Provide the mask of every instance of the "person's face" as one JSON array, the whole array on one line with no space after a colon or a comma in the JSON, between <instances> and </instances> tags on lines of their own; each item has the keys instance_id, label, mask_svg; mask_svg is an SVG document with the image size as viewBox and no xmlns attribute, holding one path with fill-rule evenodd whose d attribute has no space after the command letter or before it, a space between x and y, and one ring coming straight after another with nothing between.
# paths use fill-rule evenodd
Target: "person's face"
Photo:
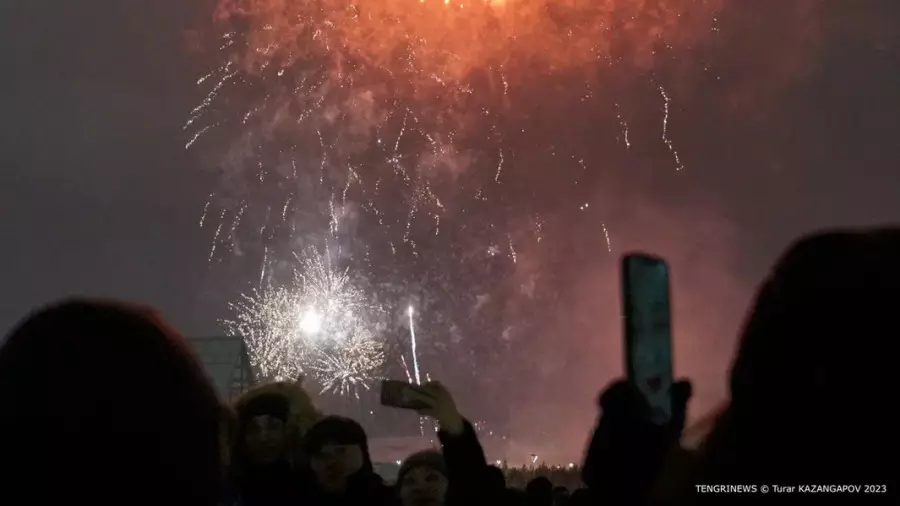
<instances>
[{"instance_id":1,"label":"person's face","mask_svg":"<svg viewBox=\"0 0 900 506\"><path fill-rule=\"evenodd\" d=\"M251 419L247 425L245 432L245 444L250 457L254 462L263 464L273 462L281 458L285 451L286 437L285 423L281 419L267 415L260 415Z\"/></svg>"},{"instance_id":2,"label":"person's face","mask_svg":"<svg viewBox=\"0 0 900 506\"><path fill-rule=\"evenodd\" d=\"M312 456L311 466L320 487L327 492L334 493L343 492L346 486L347 479L362 468L364 459L362 449L359 445L351 444L329 444L323 446L319 452Z\"/></svg>"},{"instance_id":3,"label":"person's face","mask_svg":"<svg viewBox=\"0 0 900 506\"><path fill-rule=\"evenodd\" d=\"M400 497L402 506L443 506L448 486L448 480L444 475L435 470L428 467L418 467L410 470L404 475L400 490Z\"/></svg>"}]
</instances>

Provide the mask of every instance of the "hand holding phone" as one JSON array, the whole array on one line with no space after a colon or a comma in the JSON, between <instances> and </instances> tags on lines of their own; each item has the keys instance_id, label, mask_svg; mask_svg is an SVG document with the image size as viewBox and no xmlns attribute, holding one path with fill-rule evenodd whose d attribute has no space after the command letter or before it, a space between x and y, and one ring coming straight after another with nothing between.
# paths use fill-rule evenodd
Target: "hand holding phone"
<instances>
[{"instance_id":1,"label":"hand holding phone","mask_svg":"<svg viewBox=\"0 0 900 506\"><path fill-rule=\"evenodd\" d=\"M666 424L672 418L672 406L671 389L673 382L669 268L664 259L645 254L635 253L624 256L622 264L622 285L624 317L624 330L626 367L629 380L638 388L650 407L653 421L658 424Z\"/></svg>"},{"instance_id":2,"label":"hand holding phone","mask_svg":"<svg viewBox=\"0 0 900 506\"><path fill-rule=\"evenodd\" d=\"M460 413L453 398L448 389L438 382L430 382L425 385L415 385L401 381L383 380L381 388L381 403L386 406L417 411L420 415L429 417L440 423L441 429L453 435L460 435L465 430L465 422L463 417Z\"/></svg>"},{"instance_id":3,"label":"hand holding phone","mask_svg":"<svg viewBox=\"0 0 900 506\"><path fill-rule=\"evenodd\" d=\"M381 383L381 392L380 399L382 405L401 409L418 410L427 409L432 405L423 399L428 397L421 386L401 381L393 380L383 380Z\"/></svg>"}]
</instances>

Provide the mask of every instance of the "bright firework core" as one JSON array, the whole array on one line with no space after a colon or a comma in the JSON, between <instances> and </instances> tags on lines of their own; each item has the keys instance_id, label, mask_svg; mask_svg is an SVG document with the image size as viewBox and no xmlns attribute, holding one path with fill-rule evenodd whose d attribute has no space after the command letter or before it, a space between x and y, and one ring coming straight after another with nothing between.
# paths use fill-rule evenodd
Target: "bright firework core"
<instances>
[{"instance_id":1,"label":"bright firework core","mask_svg":"<svg viewBox=\"0 0 900 506\"><path fill-rule=\"evenodd\" d=\"M232 306L237 319L222 322L230 334L242 336L247 344L252 364L261 380L291 380L302 374L308 374L322 385L322 389L346 395L357 394L360 389L368 389L370 381L379 373L384 362L383 342L378 338L375 318L380 308L368 303L365 294L352 284L346 270L334 270L326 252L324 256L313 250L308 250L301 256L297 256L293 282L285 285L267 286L244 296Z\"/></svg>"},{"instance_id":2,"label":"bright firework core","mask_svg":"<svg viewBox=\"0 0 900 506\"><path fill-rule=\"evenodd\" d=\"M311 336L317 335L322 329L322 315L314 308L309 308L302 312L299 318L299 322L300 330L304 335Z\"/></svg>"}]
</instances>

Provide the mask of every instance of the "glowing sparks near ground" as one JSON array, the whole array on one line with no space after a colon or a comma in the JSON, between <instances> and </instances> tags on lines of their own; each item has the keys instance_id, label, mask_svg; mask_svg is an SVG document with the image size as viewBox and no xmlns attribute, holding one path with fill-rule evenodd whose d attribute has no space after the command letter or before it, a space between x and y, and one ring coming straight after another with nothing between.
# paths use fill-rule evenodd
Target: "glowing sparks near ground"
<instances>
[{"instance_id":1,"label":"glowing sparks near ground","mask_svg":"<svg viewBox=\"0 0 900 506\"><path fill-rule=\"evenodd\" d=\"M351 284L347 271L333 269L327 257L310 250L296 258L298 264L291 283L286 286L267 287L244 296L231 306L236 318L222 323L230 334L242 336L246 342L252 364L260 377L270 380L286 380L295 378L302 373L308 373L322 385L324 391L332 391L343 394L356 393L361 388L367 388L370 381L379 373L384 360L382 345L375 337L377 308L368 303L364 293Z\"/></svg>"}]
</instances>

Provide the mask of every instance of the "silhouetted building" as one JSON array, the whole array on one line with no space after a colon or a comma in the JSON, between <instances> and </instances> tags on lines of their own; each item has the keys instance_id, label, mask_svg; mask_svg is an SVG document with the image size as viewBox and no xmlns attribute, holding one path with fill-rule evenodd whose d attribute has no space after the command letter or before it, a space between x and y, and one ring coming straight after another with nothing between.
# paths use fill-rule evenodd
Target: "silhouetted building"
<instances>
[{"instance_id":1,"label":"silhouetted building","mask_svg":"<svg viewBox=\"0 0 900 506\"><path fill-rule=\"evenodd\" d=\"M205 370L223 399L231 400L253 384L253 376L248 356L244 342L240 337L230 336L220 337L194 338L187 339L198 356Z\"/></svg>"}]
</instances>

